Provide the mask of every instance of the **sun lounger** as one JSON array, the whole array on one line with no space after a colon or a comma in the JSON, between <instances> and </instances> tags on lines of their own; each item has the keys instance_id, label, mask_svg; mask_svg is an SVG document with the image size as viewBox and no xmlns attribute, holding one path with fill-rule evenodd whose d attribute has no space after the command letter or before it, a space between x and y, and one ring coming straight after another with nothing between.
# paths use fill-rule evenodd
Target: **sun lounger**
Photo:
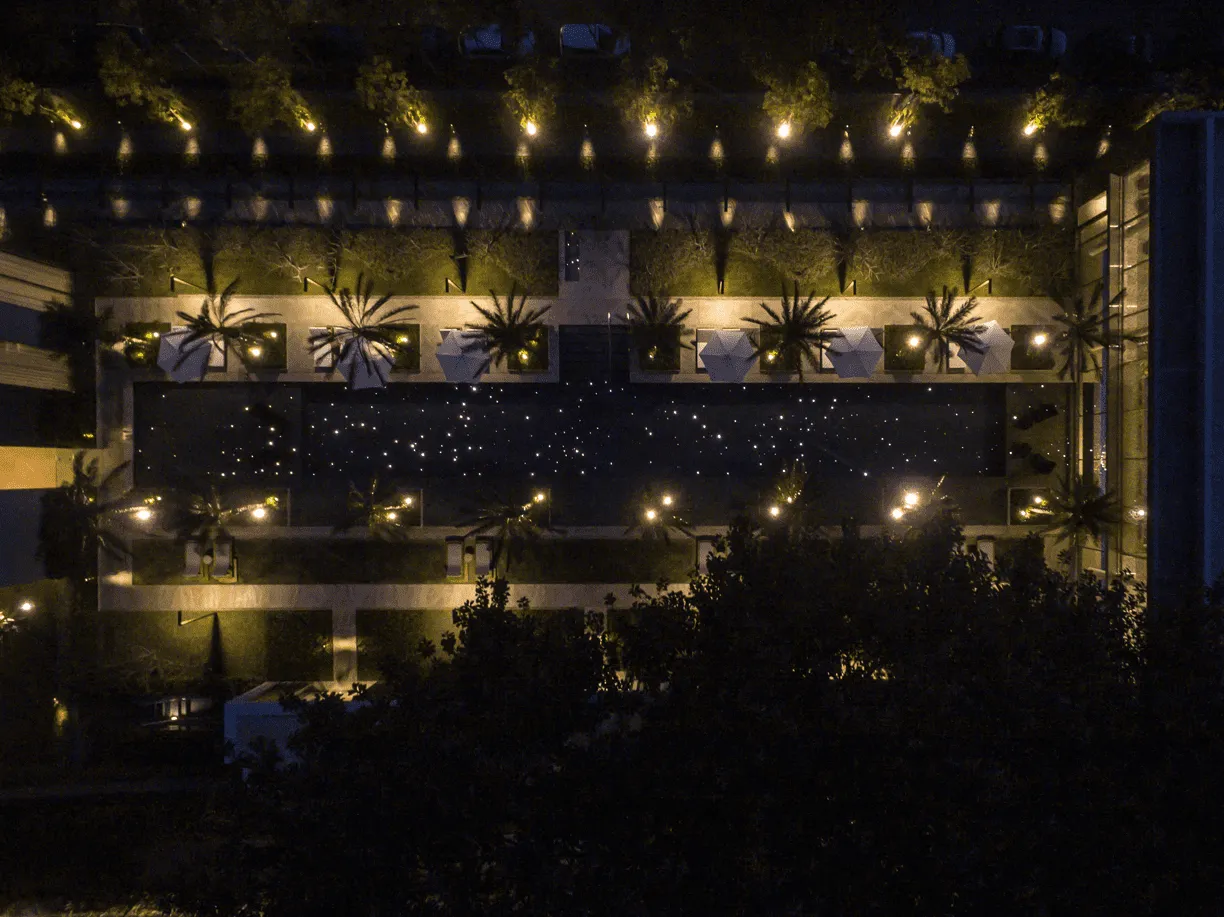
<instances>
[{"instance_id":1,"label":"sun lounger","mask_svg":"<svg viewBox=\"0 0 1224 917\"><path fill-rule=\"evenodd\" d=\"M463 576L463 541L459 538L448 538L446 544L446 575L450 578L457 578Z\"/></svg>"},{"instance_id":2,"label":"sun lounger","mask_svg":"<svg viewBox=\"0 0 1224 917\"><path fill-rule=\"evenodd\" d=\"M211 573L213 577L222 577L229 576L231 572L233 543L229 541L217 542L214 548L214 558Z\"/></svg>"},{"instance_id":3,"label":"sun lounger","mask_svg":"<svg viewBox=\"0 0 1224 917\"><path fill-rule=\"evenodd\" d=\"M190 577L196 577L201 575L202 558L201 545L198 541L187 541L185 548L185 564L184 575Z\"/></svg>"},{"instance_id":4,"label":"sun lounger","mask_svg":"<svg viewBox=\"0 0 1224 917\"><path fill-rule=\"evenodd\" d=\"M484 576L490 572L492 564L492 554L490 542L486 539L481 539L476 541L475 550L475 573L477 577Z\"/></svg>"}]
</instances>

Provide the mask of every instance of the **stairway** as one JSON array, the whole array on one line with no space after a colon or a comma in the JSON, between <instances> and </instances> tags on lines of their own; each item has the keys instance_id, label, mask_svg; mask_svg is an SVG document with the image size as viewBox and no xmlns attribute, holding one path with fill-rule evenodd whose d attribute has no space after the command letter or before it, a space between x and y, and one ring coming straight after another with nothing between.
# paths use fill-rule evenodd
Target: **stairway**
<instances>
[{"instance_id":1,"label":"stairway","mask_svg":"<svg viewBox=\"0 0 1224 917\"><path fill-rule=\"evenodd\" d=\"M627 384L629 380L629 335L627 327L614 325L564 325L559 327L559 348L560 352L559 381L566 383L594 382L609 384Z\"/></svg>"}]
</instances>

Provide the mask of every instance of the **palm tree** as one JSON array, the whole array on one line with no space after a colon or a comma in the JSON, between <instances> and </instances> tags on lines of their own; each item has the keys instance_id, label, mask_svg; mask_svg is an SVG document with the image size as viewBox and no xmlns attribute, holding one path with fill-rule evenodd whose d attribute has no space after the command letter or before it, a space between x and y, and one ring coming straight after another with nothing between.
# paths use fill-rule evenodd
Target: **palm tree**
<instances>
[{"instance_id":1,"label":"palm tree","mask_svg":"<svg viewBox=\"0 0 1224 917\"><path fill-rule=\"evenodd\" d=\"M393 541L403 540L406 536L406 526L417 508L415 496L390 492L380 486L376 475L364 491L350 483L347 501L345 521L334 529L337 535L357 526L367 529L372 536L380 540Z\"/></svg>"},{"instance_id":2,"label":"palm tree","mask_svg":"<svg viewBox=\"0 0 1224 917\"><path fill-rule=\"evenodd\" d=\"M1096 540L1121 522L1120 507L1115 491L1103 491L1094 476L1075 475L1052 495L1048 506L1029 511L1048 518L1048 523L1040 532L1044 535L1054 535L1059 542L1067 540L1072 542L1071 570L1073 579L1078 579L1081 566L1081 543L1084 535Z\"/></svg>"},{"instance_id":3,"label":"palm tree","mask_svg":"<svg viewBox=\"0 0 1224 917\"><path fill-rule=\"evenodd\" d=\"M1070 376L1077 384L1090 366L1094 372L1099 372L1101 367L1097 351L1110 344L1116 344L1126 340L1135 340L1134 336L1105 331L1105 313L1094 305L1100 301L1102 285L1098 282L1088 299L1082 296L1062 305L1062 311L1053 318L1063 327L1058 333L1056 340L1062 350L1063 362L1058 371L1061 380ZM1126 290L1121 290L1108 304L1107 308L1116 307L1120 302Z\"/></svg>"},{"instance_id":4,"label":"palm tree","mask_svg":"<svg viewBox=\"0 0 1224 917\"><path fill-rule=\"evenodd\" d=\"M636 302L629 304L626 316L633 344L640 355L644 355L647 362L652 362L672 353L675 347L689 347L682 340L685 319L691 314L691 310L679 311L683 300L671 300L665 291L657 295L653 292L646 296L636 296Z\"/></svg>"},{"instance_id":5,"label":"palm tree","mask_svg":"<svg viewBox=\"0 0 1224 917\"><path fill-rule=\"evenodd\" d=\"M530 499L521 503L499 495L480 509L473 521L473 526L464 536L471 537L489 533L494 533L494 551L492 561L495 570L503 556L505 560L504 571L509 572L515 552L527 542L536 541L546 532L560 532L541 518L547 509L548 494L541 490L533 493Z\"/></svg>"},{"instance_id":6,"label":"palm tree","mask_svg":"<svg viewBox=\"0 0 1224 917\"><path fill-rule=\"evenodd\" d=\"M324 333L309 342L312 355L335 349L337 353L337 363L344 361L355 348L371 373L376 372L370 356L372 345L377 345L392 353L404 352L410 348L413 324L402 321L401 317L417 309L416 305L403 305L384 310L393 295L387 292L372 303L373 281L359 274L356 281L356 292L346 287L337 290L334 286L327 287L326 292L344 320L343 326L327 327Z\"/></svg>"},{"instance_id":7,"label":"palm tree","mask_svg":"<svg viewBox=\"0 0 1224 917\"><path fill-rule=\"evenodd\" d=\"M495 292L490 290L493 301L493 309L486 309L473 301L472 304L485 321L481 324L467 326L479 332L480 339L477 345L486 351L488 358L485 368L491 363L496 366L517 361L520 365L530 360L532 351L539 346L541 339L546 342L547 326L542 320L551 307L526 309L527 294L523 293L515 305L516 287L512 286L504 304Z\"/></svg>"},{"instance_id":8,"label":"palm tree","mask_svg":"<svg viewBox=\"0 0 1224 917\"><path fill-rule=\"evenodd\" d=\"M216 485L211 483L203 489L184 495L181 500L176 528L180 538L200 540L210 550L214 549L217 541L229 537L228 526L241 516L249 514L257 521L278 505L279 501L275 496L243 503L232 503L222 498Z\"/></svg>"},{"instance_id":9,"label":"palm tree","mask_svg":"<svg viewBox=\"0 0 1224 917\"><path fill-rule=\"evenodd\" d=\"M927 293L924 312L912 311L911 315L920 334L926 339L926 351L936 347L940 372L947 372L951 344L980 354L982 348L977 336L981 329L980 318L974 313L977 306L976 297L971 296L957 306L955 300L958 290L954 287L939 296L933 291Z\"/></svg>"},{"instance_id":10,"label":"palm tree","mask_svg":"<svg viewBox=\"0 0 1224 917\"><path fill-rule=\"evenodd\" d=\"M642 493L632 506L632 521L625 531L626 535L636 535L645 540L661 540L666 542L670 540L670 532L674 529L690 537L694 537L687 521L682 518L678 499L669 493L648 489Z\"/></svg>"},{"instance_id":11,"label":"palm tree","mask_svg":"<svg viewBox=\"0 0 1224 917\"><path fill-rule=\"evenodd\" d=\"M743 320L757 325L760 330L754 356L763 356L767 363L785 367L795 367L801 380L805 361L814 371L819 369L820 355L837 336L837 331L827 327L835 316L824 308L830 297L815 302L815 292L810 293L804 301L800 302L799 283L794 281L793 295L788 295L784 286L780 313L764 302L760 304L770 319L747 318Z\"/></svg>"},{"instance_id":12,"label":"palm tree","mask_svg":"<svg viewBox=\"0 0 1224 917\"><path fill-rule=\"evenodd\" d=\"M206 340L224 349L233 350L243 364L247 366L247 345L255 340L242 327L249 323L279 316L276 312L257 312L250 308L230 311L230 303L240 280L234 279L218 295L214 289L209 289L197 316L180 310L176 316L186 324L187 332L182 342L180 362L185 359L196 341Z\"/></svg>"},{"instance_id":13,"label":"palm tree","mask_svg":"<svg viewBox=\"0 0 1224 917\"><path fill-rule=\"evenodd\" d=\"M45 562L48 576L67 578L78 586L95 579L98 550L121 561L129 556L128 546L119 529L124 521L145 522L152 519L160 498L135 499L127 495L109 501L106 497L130 463L125 462L100 478L98 458L86 461L84 451L74 454L72 479L43 496L43 510L40 522L38 554Z\"/></svg>"}]
</instances>

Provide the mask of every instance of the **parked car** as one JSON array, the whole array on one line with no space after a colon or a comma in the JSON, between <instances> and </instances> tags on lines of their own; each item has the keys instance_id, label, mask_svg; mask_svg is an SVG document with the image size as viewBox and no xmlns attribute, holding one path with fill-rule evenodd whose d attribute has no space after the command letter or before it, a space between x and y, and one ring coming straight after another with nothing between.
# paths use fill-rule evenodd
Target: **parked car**
<instances>
[{"instance_id":1,"label":"parked car","mask_svg":"<svg viewBox=\"0 0 1224 917\"><path fill-rule=\"evenodd\" d=\"M956 52L955 40L950 33L929 31L908 32L907 36L911 49L918 53L929 54L951 58L955 56Z\"/></svg>"},{"instance_id":2,"label":"parked car","mask_svg":"<svg viewBox=\"0 0 1224 917\"><path fill-rule=\"evenodd\" d=\"M466 31L461 35L459 46L461 53L468 57L506 58L512 56L527 56L534 52L534 33L529 30L524 31L516 42L509 41L503 34L502 27L498 24L491 24Z\"/></svg>"},{"instance_id":3,"label":"parked car","mask_svg":"<svg viewBox=\"0 0 1224 917\"><path fill-rule=\"evenodd\" d=\"M1067 41L1065 33L1058 29L1027 25L1005 26L1000 30L998 44L1002 51L1030 55L1043 55L1057 60L1066 53Z\"/></svg>"},{"instance_id":4,"label":"parked car","mask_svg":"<svg viewBox=\"0 0 1224 917\"><path fill-rule=\"evenodd\" d=\"M565 24L560 27L560 50L562 55L585 56L622 57L630 51L630 42L628 36L618 35L608 26L600 24Z\"/></svg>"}]
</instances>

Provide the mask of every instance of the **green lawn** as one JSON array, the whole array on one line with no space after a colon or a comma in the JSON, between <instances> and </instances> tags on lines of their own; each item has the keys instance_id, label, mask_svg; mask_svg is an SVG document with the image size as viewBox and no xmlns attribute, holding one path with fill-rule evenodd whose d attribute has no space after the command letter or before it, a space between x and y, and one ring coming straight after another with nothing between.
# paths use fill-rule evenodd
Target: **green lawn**
<instances>
[{"instance_id":1,"label":"green lawn","mask_svg":"<svg viewBox=\"0 0 1224 917\"><path fill-rule=\"evenodd\" d=\"M236 542L234 550L239 583L258 584L361 583L421 583L445 581L445 549L443 543L361 541L286 539L243 539ZM184 551L182 544L166 539L136 541L133 546L133 581L137 584L178 584L199 581L183 577Z\"/></svg>"},{"instance_id":2,"label":"green lawn","mask_svg":"<svg viewBox=\"0 0 1224 917\"><path fill-rule=\"evenodd\" d=\"M300 611L232 610L193 619L196 615L184 616L189 623L179 626L177 611L99 611L96 616L103 667L126 673L138 683L140 676L156 670L167 682L186 682L200 677L213 654L221 675L226 678L269 680L312 680L331 677L331 611Z\"/></svg>"},{"instance_id":3,"label":"green lawn","mask_svg":"<svg viewBox=\"0 0 1224 917\"><path fill-rule=\"evenodd\" d=\"M236 542L234 552L239 584L408 583L447 583L443 542L393 542L308 539L243 539ZM696 561L691 540L679 536L664 544L632 540L588 540L561 538L527 545L516 552L508 580L520 583L656 583L661 576L672 583L685 582ZM138 585L199 583L183 576L184 546L169 539L144 539L133 543L133 582Z\"/></svg>"}]
</instances>

